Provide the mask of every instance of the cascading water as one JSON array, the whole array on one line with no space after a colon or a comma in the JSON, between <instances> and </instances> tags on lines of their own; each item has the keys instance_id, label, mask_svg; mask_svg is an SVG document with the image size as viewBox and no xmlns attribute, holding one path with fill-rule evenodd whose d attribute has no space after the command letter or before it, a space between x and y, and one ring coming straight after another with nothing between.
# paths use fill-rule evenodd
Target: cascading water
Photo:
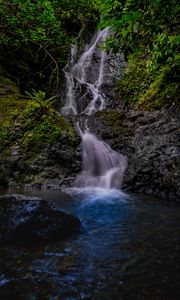
<instances>
[{"instance_id":1,"label":"cascading water","mask_svg":"<svg viewBox=\"0 0 180 300\"><path fill-rule=\"evenodd\" d=\"M115 188L119 188L123 178L122 178L125 170L126 164L126 160L124 156L117 152L111 149L109 145L102 141L98 140L96 136L87 131L82 134L83 163L83 169L80 175L78 175L74 185L81 187L85 187L89 186L109 188L113 187Z\"/></svg>"},{"instance_id":2,"label":"cascading water","mask_svg":"<svg viewBox=\"0 0 180 300\"><path fill-rule=\"evenodd\" d=\"M78 61L77 62L77 46L73 45L71 49L70 60L68 64L64 69L65 76L66 80L66 88L67 88L65 105L62 109L62 112L67 115L72 114L76 115L83 113L87 115L90 115L98 110L102 110L105 105L105 99L100 90L100 88L103 82L104 74L104 68L105 60L107 56L105 52L96 47L108 36L109 30L110 29L106 28L105 29L96 33L89 45L86 45L85 49ZM86 101L90 99L89 103ZM93 60L93 66L91 65Z\"/></svg>"},{"instance_id":3,"label":"cascading water","mask_svg":"<svg viewBox=\"0 0 180 300\"><path fill-rule=\"evenodd\" d=\"M109 28L104 28L106 29L97 32L88 46L87 44L79 59L77 59L77 44L73 45L71 49L71 53L69 62L64 69L64 72L66 80L66 94L64 107L62 109L62 113L66 115L91 115L97 111L105 108L106 102L106 96L101 89L106 77L110 76L107 65L108 57L107 53L99 48L100 45L109 34ZM91 133L87 125L87 117L81 128L77 122L77 127L82 139L82 157L83 161L82 172L76 177L75 186L80 187L100 187L109 189L112 188L120 188L125 170L127 165L127 160L125 156L111 149L111 147L104 142L99 140L95 135Z\"/></svg>"}]
</instances>

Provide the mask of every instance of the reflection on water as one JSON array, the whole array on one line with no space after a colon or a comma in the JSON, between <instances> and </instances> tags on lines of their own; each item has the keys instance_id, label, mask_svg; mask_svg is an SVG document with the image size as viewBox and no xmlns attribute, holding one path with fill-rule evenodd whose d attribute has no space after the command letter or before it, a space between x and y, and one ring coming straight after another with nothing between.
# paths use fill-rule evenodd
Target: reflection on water
<instances>
[{"instance_id":1,"label":"reflection on water","mask_svg":"<svg viewBox=\"0 0 180 300\"><path fill-rule=\"evenodd\" d=\"M82 225L81 232L69 240L62 243L27 249L14 247L4 247L0 249L1 279L1 286L0 299L64 300L86 299L119 300L143 299L156 300L173 300L180 299L179 282L180 266L179 262L180 244L179 228L180 224L180 207L162 203L156 199L152 199L142 196L138 199L130 197L119 191L115 190L108 191L101 189L86 190L78 189L65 191L68 193L52 192L33 192L52 202L58 208L75 214L80 218Z\"/></svg>"}]
</instances>

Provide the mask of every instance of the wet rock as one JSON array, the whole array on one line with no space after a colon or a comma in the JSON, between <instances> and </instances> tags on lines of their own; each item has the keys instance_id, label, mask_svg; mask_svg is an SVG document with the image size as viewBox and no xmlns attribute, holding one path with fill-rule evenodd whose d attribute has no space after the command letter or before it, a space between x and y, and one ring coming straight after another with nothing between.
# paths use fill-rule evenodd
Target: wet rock
<instances>
[{"instance_id":1,"label":"wet rock","mask_svg":"<svg viewBox=\"0 0 180 300\"><path fill-rule=\"evenodd\" d=\"M94 118L89 122L93 131L104 140L112 146L112 148L120 152L128 157L128 167L125 174L123 187L128 191L145 193L155 195L166 199L175 200L180 200L180 176L179 165L180 161L179 156L179 117L178 113L161 110L163 111L138 111L108 110L110 111L98 112Z\"/></svg>"},{"instance_id":2,"label":"wet rock","mask_svg":"<svg viewBox=\"0 0 180 300\"><path fill-rule=\"evenodd\" d=\"M70 215L52 208L47 201L39 199L40 198L13 194L8 194L0 197L0 238L1 242L8 242L23 245L33 244L36 245L44 243L57 242L62 241L68 238L79 230L80 226L80 221L76 216Z\"/></svg>"},{"instance_id":3,"label":"wet rock","mask_svg":"<svg viewBox=\"0 0 180 300\"><path fill-rule=\"evenodd\" d=\"M2 151L0 157L0 186L5 187L7 186L13 188L21 187L25 188L48 189L60 189L62 185L68 185L67 178L72 178L71 183L76 175L80 170L81 166L80 155L76 153L76 147L78 146L78 142L72 145L70 141L67 138L62 141L57 141L52 145L46 145L40 152L36 154L30 153L25 153L21 147L18 148L16 153L12 155L13 150L13 146L9 147L8 151Z\"/></svg>"}]
</instances>

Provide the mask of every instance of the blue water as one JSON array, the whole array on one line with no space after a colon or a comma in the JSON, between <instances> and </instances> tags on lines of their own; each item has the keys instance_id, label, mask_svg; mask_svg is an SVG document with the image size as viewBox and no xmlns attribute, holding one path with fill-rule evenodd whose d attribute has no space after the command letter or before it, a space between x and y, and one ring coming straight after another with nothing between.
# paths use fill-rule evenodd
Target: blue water
<instances>
[{"instance_id":1,"label":"blue water","mask_svg":"<svg viewBox=\"0 0 180 300\"><path fill-rule=\"evenodd\" d=\"M1 288L0 299L65 300L85 299L116 300L146 299L153 300L173 300L180 299L179 279L180 271L180 207L145 196L129 196L117 190L106 191L102 189L90 190L83 190L75 189L62 192L32 192L36 195L48 200L58 209L75 214L80 218L82 226L79 233L67 241L42 247L26 249L14 247L5 247L0 249L1 277Z\"/></svg>"}]
</instances>

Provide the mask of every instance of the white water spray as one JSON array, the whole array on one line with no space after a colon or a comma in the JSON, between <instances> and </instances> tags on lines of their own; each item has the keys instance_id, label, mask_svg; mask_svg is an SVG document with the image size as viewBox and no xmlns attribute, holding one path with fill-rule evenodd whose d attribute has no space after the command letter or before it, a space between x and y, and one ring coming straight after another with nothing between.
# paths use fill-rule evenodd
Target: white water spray
<instances>
[{"instance_id":1,"label":"white water spray","mask_svg":"<svg viewBox=\"0 0 180 300\"><path fill-rule=\"evenodd\" d=\"M70 62L65 66L64 70L66 81L66 99L62 112L67 115L71 114L76 115L82 113L89 115L98 110L102 110L105 105L105 100L100 90L100 88L103 82L104 74L104 68L105 62L107 55L105 51L101 51L98 47L103 40L109 35L109 29L105 28L104 30L97 32L89 45L86 45L85 50L77 61L76 63L77 50L77 46L73 45L71 49ZM89 102L86 106L87 98L91 100ZM93 59L96 54L96 61ZM84 89L82 92L82 87Z\"/></svg>"},{"instance_id":2,"label":"white water spray","mask_svg":"<svg viewBox=\"0 0 180 300\"><path fill-rule=\"evenodd\" d=\"M105 77L107 78L107 62L108 56L106 52L100 49L100 45L109 34L109 28L104 28L106 29L97 32L94 36L90 44L85 46L85 50L77 61L77 44L73 45L71 49L70 61L69 62L64 69L66 81L66 97L64 106L62 109L62 113L66 115L81 115L79 114L91 115L97 111L105 108L106 102L106 97L103 93L101 88ZM82 139L82 172L76 177L75 186L80 187L100 187L108 189L113 188L120 188L125 170L127 166L127 160L125 156L111 149L111 147L104 142L99 140L94 134L90 133L86 120L82 129L77 122L77 127Z\"/></svg>"},{"instance_id":3,"label":"white water spray","mask_svg":"<svg viewBox=\"0 0 180 300\"><path fill-rule=\"evenodd\" d=\"M119 188L122 182L123 176L126 166L126 158L119 153L111 149L111 147L102 141L98 140L96 136L86 131L86 132L82 134L83 164L81 174L77 176L75 183L76 186L81 187L104 187L108 189L112 188Z\"/></svg>"}]
</instances>

